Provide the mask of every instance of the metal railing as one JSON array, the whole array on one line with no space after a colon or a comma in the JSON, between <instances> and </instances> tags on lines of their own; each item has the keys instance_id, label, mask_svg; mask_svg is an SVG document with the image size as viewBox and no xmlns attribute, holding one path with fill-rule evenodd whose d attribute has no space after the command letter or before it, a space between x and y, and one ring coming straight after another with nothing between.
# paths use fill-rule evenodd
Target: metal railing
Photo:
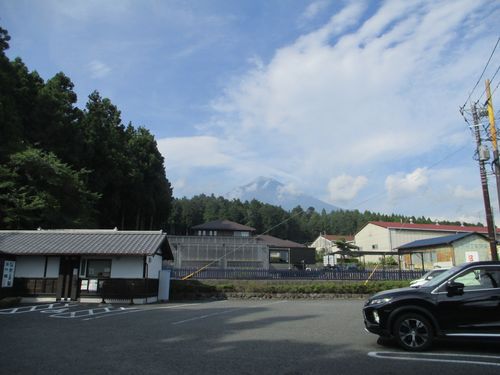
<instances>
[{"instance_id":1,"label":"metal railing","mask_svg":"<svg viewBox=\"0 0 500 375\"><path fill-rule=\"evenodd\" d=\"M220 269L208 268L194 275L192 279L234 279L257 280L270 280L274 279L289 280L336 280L359 281L370 279L375 281L396 280L409 280L416 279L422 276L424 272L420 271L394 270L345 270L340 269L330 270L278 270L256 269ZM186 276L191 274L197 269L191 268L174 268L171 275L172 279L181 279Z\"/></svg>"}]
</instances>

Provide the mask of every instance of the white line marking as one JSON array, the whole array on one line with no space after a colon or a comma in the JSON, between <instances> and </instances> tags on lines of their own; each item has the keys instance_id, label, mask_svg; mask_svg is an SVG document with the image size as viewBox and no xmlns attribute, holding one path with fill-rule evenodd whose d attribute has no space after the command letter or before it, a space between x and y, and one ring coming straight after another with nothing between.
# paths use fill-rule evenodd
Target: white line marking
<instances>
[{"instance_id":1,"label":"white line marking","mask_svg":"<svg viewBox=\"0 0 500 375\"><path fill-rule=\"evenodd\" d=\"M500 363L492 362L486 362L461 359L461 360L438 358L425 358L428 357L435 357L439 356L444 357L451 357L487 359L491 359L500 360L500 356L478 355L459 354L451 353L452 354L444 353L412 353L410 357L410 353L392 352L369 352L368 356L375 358L389 359L394 360L419 361L426 362L439 362L444 363L469 364L495 366L500 366Z\"/></svg>"},{"instance_id":2,"label":"white line marking","mask_svg":"<svg viewBox=\"0 0 500 375\"><path fill-rule=\"evenodd\" d=\"M65 303L50 303L52 304L48 304L29 306L25 306L14 308L0 310L0 314L18 314L23 313L34 312L44 310L50 310L55 308L66 307L70 306L69 304Z\"/></svg>"},{"instance_id":3,"label":"white line marking","mask_svg":"<svg viewBox=\"0 0 500 375\"><path fill-rule=\"evenodd\" d=\"M118 315L123 315L125 314L139 312L143 310L135 309L131 309L126 311L120 310L115 310L118 312L111 311L107 313L99 313L102 315L82 319L82 321L86 321L104 318L106 317L110 317Z\"/></svg>"},{"instance_id":4,"label":"white line marking","mask_svg":"<svg viewBox=\"0 0 500 375\"><path fill-rule=\"evenodd\" d=\"M67 312L50 315L49 317L56 318L66 318L66 319L87 317L88 316L95 315L108 314L116 310L114 310L106 307L106 308L102 307L104 308L87 309L70 312Z\"/></svg>"}]
</instances>

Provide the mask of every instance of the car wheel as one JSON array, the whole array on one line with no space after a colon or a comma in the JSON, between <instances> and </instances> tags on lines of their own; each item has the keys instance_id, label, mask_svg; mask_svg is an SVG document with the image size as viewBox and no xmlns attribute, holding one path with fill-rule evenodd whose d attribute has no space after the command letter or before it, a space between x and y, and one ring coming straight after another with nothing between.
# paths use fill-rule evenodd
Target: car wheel
<instances>
[{"instance_id":1,"label":"car wheel","mask_svg":"<svg viewBox=\"0 0 500 375\"><path fill-rule=\"evenodd\" d=\"M433 339L433 329L428 320L419 314L415 313L410 313L402 315L395 321L393 333L399 345L404 349L410 351L421 351L425 350L431 346Z\"/></svg>"}]
</instances>

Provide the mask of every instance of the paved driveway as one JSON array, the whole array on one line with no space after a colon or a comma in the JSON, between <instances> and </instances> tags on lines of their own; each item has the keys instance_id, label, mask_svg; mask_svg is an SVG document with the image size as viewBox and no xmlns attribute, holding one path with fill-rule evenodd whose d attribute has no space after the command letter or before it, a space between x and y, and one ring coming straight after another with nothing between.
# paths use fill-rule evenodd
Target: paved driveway
<instances>
[{"instance_id":1,"label":"paved driveway","mask_svg":"<svg viewBox=\"0 0 500 375\"><path fill-rule=\"evenodd\" d=\"M440 342L432 352L425 354L409 354L394 347L378 346L376 336L364 332L361 311L363 301L355 300L314 301L260 300L256 301L224 301L162 304L141 306L108 306L69 304L51 304L26 306L20 309L5 309L0 311L0 373L31 374L264 374L443 374L498 374L500 370L500 344Z\"/></svg>"}]
</instances>

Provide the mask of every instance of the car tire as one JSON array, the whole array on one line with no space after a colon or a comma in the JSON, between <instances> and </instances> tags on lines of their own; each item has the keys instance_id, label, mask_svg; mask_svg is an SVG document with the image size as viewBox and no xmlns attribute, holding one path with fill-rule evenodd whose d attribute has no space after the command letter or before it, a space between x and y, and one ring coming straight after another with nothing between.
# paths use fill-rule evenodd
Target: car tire
<instances>
[{"instance_id":1,"label":"car tire","mask_svg":"<svg viewBox=\"0 0 500 375\"><path fill-rule=\"evenodd\" d=\"M406 313L399 317L394 324L393 329L393 334L399 346L408 351L424 351L430 347L434 338L433 327L425 317L417 313Z\"/></svg>"}]
</instances>

